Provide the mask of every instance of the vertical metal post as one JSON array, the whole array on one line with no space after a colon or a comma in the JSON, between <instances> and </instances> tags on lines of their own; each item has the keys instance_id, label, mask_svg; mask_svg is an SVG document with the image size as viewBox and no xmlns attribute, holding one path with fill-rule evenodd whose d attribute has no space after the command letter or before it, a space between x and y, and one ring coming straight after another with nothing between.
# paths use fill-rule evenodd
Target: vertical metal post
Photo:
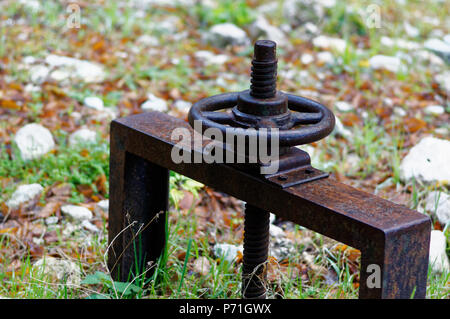
<instances>
[{"instance_id":1,"label":"vertical metal post","mask_svg":"<svg viewBox=\"0 0 450 319\"><path fill-rule=\"evenodd\" d=\"M270 238L269 231L270 223L269 212L260 209L247 203L245 209L244 234L244 246L242 279L242 293L244 298L249 298L266 299L266 264L268 256L269 242Z\"/></svg>"},{"instance_id":2,"label":"vertical metal post","mask_svg":"<svg viewBox=\"0 0 450 319\"><path fill-rule=\"evenodd\" d=\"M125 281L143 273L149 266L153 268L165 245L165 228L166 212L168 208L169 180L169 170L148 161L136 155L125 151L124 144L126 137L122 134L117 134L113 123L111 130L110 184L109 241L111 247L108 253L108 265L114 279Z\"/></svg>"}]
</instances>

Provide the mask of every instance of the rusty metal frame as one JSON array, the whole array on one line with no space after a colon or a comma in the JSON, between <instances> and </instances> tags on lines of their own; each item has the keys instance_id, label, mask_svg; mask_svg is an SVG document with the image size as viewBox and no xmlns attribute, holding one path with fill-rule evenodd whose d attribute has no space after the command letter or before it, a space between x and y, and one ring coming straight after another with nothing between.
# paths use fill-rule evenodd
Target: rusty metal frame
<instances>
[{"instance_id":1,"label":"rusty metal frame","mask_svg":"<svg viewBox=\"0 0 450 319\"><path fill-rule=\"evenodd\" d=\"M175 171L242 200L258 208L270 211L283 218L361 250L362 254L361 261L359 298L424 298L426 293L429 242L431 223L429 217L412 210L341 183L331 178L320 179L286 188L282 188L262 178L248 174L228 164L185 163L175 164L171 158L171 151L176 142L171 140L172 130L182 127L194 132L188 123L159 112L150 112L117 119L111 123L109 236L110 249L107 264L117 279L126 280L130 271L135 265L135 254L142 256L145 262L155 262L160 255L165 244L165 216L168 209L169 179L169 170ZM381 272L381 287L369 288L366 283L372 272L370 264L379 265ZM134 236L142 225L148 225L139 236L139 248Z\"/></svg>"}]
</instances>

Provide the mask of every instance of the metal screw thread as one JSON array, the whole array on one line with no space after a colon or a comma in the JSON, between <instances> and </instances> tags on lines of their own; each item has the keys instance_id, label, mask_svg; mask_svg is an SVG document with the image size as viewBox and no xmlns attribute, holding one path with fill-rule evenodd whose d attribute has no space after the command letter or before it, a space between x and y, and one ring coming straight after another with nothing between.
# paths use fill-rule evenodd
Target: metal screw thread
<instances>
[{"instance_id":1,"label":"metal screw thread","mask_svg":"<svg viewBox=\"0 0 450 319\"><path fill-rule=\"evenodd\" d=\"M271 98L275 96L276 92L277 67L276 50L276 43L269 40L259 40L255 42L254 49L254 57L252 61L250 95L256 98Z\"/></svg>"},{"instance_id":2,"label":"metal screw thread","mask_svg":"<svg viewBox=\"0 0 450 319\"><path fill-rule=\"evenodd\" d=\"M269 235L270 219L269 212L260 209L247 203L245 209L244 234L243 272L242 293L244 298L255 298L262 299L266 298L266 279L267 275L266 268L266 263L268 256L269 242L270 238Z\"/></svg>"}]
</instances>

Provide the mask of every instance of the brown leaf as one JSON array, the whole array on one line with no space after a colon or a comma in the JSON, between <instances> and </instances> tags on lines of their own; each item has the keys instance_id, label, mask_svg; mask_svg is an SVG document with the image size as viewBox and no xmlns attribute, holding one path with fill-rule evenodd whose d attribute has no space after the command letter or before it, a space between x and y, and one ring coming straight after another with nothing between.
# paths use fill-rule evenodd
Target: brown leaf
<instances>
[{"instance_id":1,"label":"brown leaf","mask_svg":"<svg viewBox=\"0 0 450 319\"><path fill-rule=\"evenodd\" d=\"M56 184L52 186L49 192L50 193L56 196L70 196L72 188L71 184L67 183L63 183L59 184Z\"/></svg>"},{"instance_id":2,"label":"brown leaf","mask_svg":"<svg viewBox=\"0 0 450 319\"><path fill-rule=\"evenodd\" d=\"M11 100L2 100L4 99L0 100L0 107L10 109L16 110L20 110L21 108L15 101Z\"/></svg>"},{"instance_id":3,"label":"brown leaf","mask_svg":"<svg viewBox=\"0 0 450 319\"><path fill-rule=\"evenodd\" d=\"M61 204L58 202L48 202L41 210L36 216L38 218L45 218L49 217L55 213L59 208Z\"/></svg>"},{"instance_id":4,"label":"brown leaf","mask_svg":"<svg viewBox=\"0 0 450 319\"><path fill-rule=\"evenodd\" d=\"M180 200L178 204L180 209L185 210L187 210L191 209L194 201L194 197L193 194L187 191L184 191L184 195L182 199Z\"/></svg>"},{"instance_id":5,"label":"brown leaf","mask_svg":"<svg viewBox=\"0 0 450 319\"><path fill-rule=\"evenodd\" d=\"M414 133L423 128L426 127L426 122L420 119L414 118L408 118L404 120L404 126L406 131L410 133Z\"/></svg>"}]
</instances>

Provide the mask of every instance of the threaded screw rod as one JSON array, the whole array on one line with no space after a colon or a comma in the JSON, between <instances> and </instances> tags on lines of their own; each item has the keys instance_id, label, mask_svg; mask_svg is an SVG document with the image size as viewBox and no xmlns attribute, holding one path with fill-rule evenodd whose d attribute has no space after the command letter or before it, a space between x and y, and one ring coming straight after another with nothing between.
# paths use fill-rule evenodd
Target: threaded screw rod
<instances>
[{"instance_id":1,"label":"threaded screw rod","mask_svg":"<svg viewBox=\"0 0 450 319\"><path fill-rule=\"evenodd\" d=\"M277 67L276 50L276 43L269 40L259 40L255 42L254 49L254 57L252 61L250 95L256 98L260 98L262 99L275 97L276 91Z\"/></svg>"},{"instance_id":2,"label":"threaded screw rod","mask_svg":"<svg viewBox=\"0 0 450 319\"><path fill-rule=\"evenodd\" d=\"M266 276L267 278L266 265L268 255L270 235L269 233L270 221L270 216L269 212L260 209L250 204L246 204L245 209L244 232L244 244L242 280L242 293L244 298L261 299L266 299Z\"/></svg>"}]
</instances>

